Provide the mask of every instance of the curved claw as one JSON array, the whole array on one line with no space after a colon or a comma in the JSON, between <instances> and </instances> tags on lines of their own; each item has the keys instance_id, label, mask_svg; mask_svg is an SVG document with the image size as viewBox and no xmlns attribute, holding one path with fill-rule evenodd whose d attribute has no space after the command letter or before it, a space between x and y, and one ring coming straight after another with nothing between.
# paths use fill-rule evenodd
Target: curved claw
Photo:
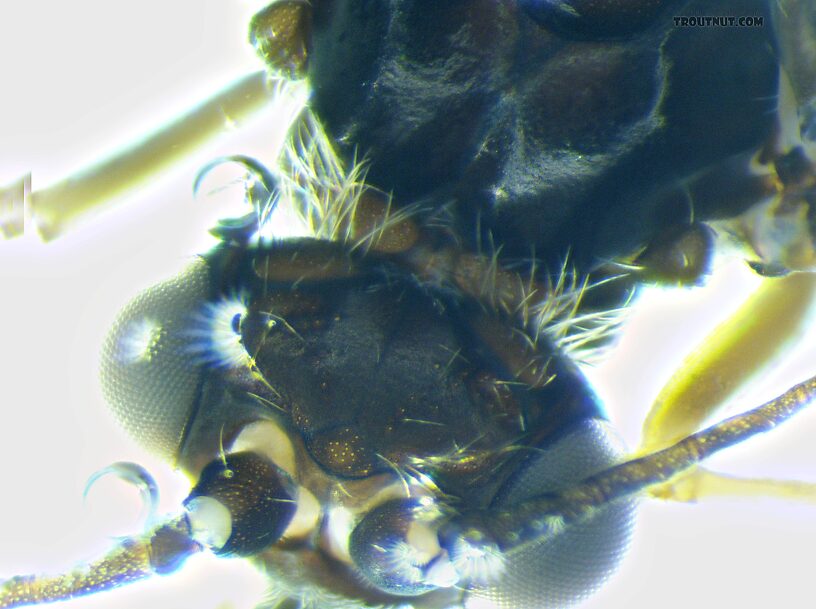
<instances>
[{"instance_id":1,"label":"curved claw","mask_svg":"<svg viewBox=\"0 0 816 609\"><path fill-rule=\"evenodd\" d=\"M159 498L158 486L150 473L144 467L132 462L116 462L93 473L87 480L83 493L83 500L85 500L92 486L103 476L111 474L124 481L137 487L143 502L142 515L149 524L154 521L158 506Z\"/></svg>"},{"instance_id":2,"label":"curved claw","mask_svg":"<svg viewBox=\"0 0 816 609\"><path fill-rule=\"evenodd\" d=\"M277 201L275 194L277 190L277 181L272 172L256 159L243 155L233 155L218 158L208 163L198 173L193 184L193 194L197 195L202 183L206 177L214 168L227 163L235 163L241 165L246 171L249 178L247 196L248 200L256 210L239 218L220 220L217 226L210 230L211 234L223 241L247 242L255 231L264 224L276 207Z\"/></svg>"},{"instance_id":3,"label":"curved claw","mask_svg":"<svg viewBox=\"0 0 816 609\"><path fill-rule=\"evenodd\" d=\"M273 193L277 187L277 180L270 170L259 161L251 157L244 155L231 155L217 158L211 161L199 170L194 181L193 188L193 193L197 194L206 176L215 168L226 163L235 163L241 165L252 178L265 189L267 193Z\"/></svg>"}]
</instances>

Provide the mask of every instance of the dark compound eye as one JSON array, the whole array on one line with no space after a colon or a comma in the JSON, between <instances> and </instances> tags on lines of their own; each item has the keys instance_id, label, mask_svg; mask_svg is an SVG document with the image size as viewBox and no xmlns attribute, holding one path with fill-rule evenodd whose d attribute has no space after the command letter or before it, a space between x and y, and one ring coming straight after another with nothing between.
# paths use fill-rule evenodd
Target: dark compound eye
<instances>
[{"instance_id":1,"label":"dark compound eye","mask_svg":"<svg viewBox=\"0 0 816 609\"><path fill-rule=\"evenodd\" d=\"M590 519L572 526L553 538L541 541L533 541L508 555L503 575L495 584L472 591L473 595L490 600L502 609L561 609L572 607L588 597L606 581L615 570L627 549L635 518L636 503L628 499L611 503L600 510ZM606 468L619 461L620 449L614 433L606 423L598 420L589 420L576 425L567 434L530 456L525 464L495 498L492 507L500 509L520 502L530 497L566 488L571 484Z\"/></svg>"},{"instance_id":2,"label":"dark compound eye","mask_svg":"<svg viewBox=\"0 0 816 609\"><path fill-rule=\"evenodd\" d=\"M589 39L610 39L627 38L647 29L662 15L666 15L671 7L676 7L681 3L675 0L518 0L519 5L540 25L570 38Z\"/></svg>"}]
</instances>

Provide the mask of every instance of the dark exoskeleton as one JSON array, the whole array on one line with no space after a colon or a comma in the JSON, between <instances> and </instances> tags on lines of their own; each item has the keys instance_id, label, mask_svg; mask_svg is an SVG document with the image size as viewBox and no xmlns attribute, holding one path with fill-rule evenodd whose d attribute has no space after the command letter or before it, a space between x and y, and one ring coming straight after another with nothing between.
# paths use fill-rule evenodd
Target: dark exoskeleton
<instances>
[{"instance_id":1,"label":"dark exoskeleton","mask_svg":"<svg viewBox=\"0 0 816 609\"><path fill-rule=\"evenodd\" d=\"M600 14L571 24L558 21L557 3L456 0L449 2L315 2L308 70L314 108L331 135L349 153L356 149L370 158L369 181L403 202L427 201L434 206L452 202L459 233L472 242L478 235L474 223L505 247L505 255L527 256L534 250L538 257L555 262L569 252L582 269L590 270L601 261L626 255L655 240L660 233L701 220L736 215L751 203L737 182L747 175L748 158L768 139L774 126L778 77L778 61L768 4L760 1L612 3L577 2L576 11ZM751 15L764 20L765 28L678 28L671 17L678 15Z\"/></svg>"},{"instance_id":2,"label":"dark exoskeleton","mask_svg":"<svg viewBox=\"0 0 816 609\"><path fill-rule=\"evenodd\" d=\"M145 292L125 309L105 348L102 385L117 417L141 443L199 479L179 517L146 536L147 571L162 571L196 549L254 557L277 583L268 607L467 606L478 598L511 608L569 607L593 592L613 571L628 544L636 492L787 416L806 402L813 380L755 411L749 425L728 421L655 454L625 463L596 396L570 356L571 344L593 347L607 340L617 310L643 281L694 283L706 274L715 236L705 222L740 216L784 186L809 192L812 169L802 145L787 149L779 143L779 61L789 67L804 137L812 133L812 70L784 60L803 57L795 41L812 29L814 10L795 5L806 18L795 29L761 0L682 1L384 0L279 0L254 17L250 37L271 69L311 84L310 113L291 149L328 184L299 174L291 157L272 173L244 158L257 180L250 197L266 202L286 190L317 229L312 237L283 240L252 239L248 223L223 224L216 231L223 242L179 276ZM676 16L749 15L755 27L682 27ZM787 272L790 257L762 251L748 238L763 273ZM7 588L4 607L45 599ZM353 180L356 157L365 156L365 184Z\"/></svg>"}]
</instances>

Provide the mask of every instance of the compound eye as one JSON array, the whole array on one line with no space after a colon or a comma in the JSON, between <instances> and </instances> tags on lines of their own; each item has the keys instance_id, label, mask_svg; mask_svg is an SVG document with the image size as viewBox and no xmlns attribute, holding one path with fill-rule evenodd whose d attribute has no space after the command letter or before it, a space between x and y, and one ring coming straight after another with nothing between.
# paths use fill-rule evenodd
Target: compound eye
<instances>
[{"instance_id":1,"label":"compound eye","mask_svg":"<svg viewBox=\"0 0 816 609\"><path fill-rule=\"evenodd\" d=\"M635 515L635 503L631 500L622 500L607 505L586 521L568 526L558 535L540 542L533 542L519 550L508 554L502 576L491 586L473 589L474 597L489 598L497 607L519 609L561 609L575 605L589 596L604 583L617 567L628 546ZM534 454L498 495L492 507L502 508L539 494L560 490L617 462L620 454L611 429L606 423L598 420L589 420L583 422L558 440Z\"/></svg>"},{"instance_id":2,"label":"compound eye","mask_svg":"<svg viewBox=\"0 0 816 609\"><path fill-rule=\"evenodd\" d=\"M176 277L145 290L126 306L108 335L103 350L101 366L101 381L104 397L121 425L139 444L156 455L172 462L177 458L183 434L196 398L201 369L189 352L187 330L190 314L206 297L209 291L209 275L205 261L198 259Z\"/></svg>"},{"instance_id":3,"label":"compound eye","mask_svg":"<svg viewBox=\"0 0 816 609\"><path fill-rule=\"evenodd\" d=\"M670 0L519 0L519 5L540 25L569 38L596 40L627 38L645 30L672 6L680 3Z\"/></svg>"}]
</instances>

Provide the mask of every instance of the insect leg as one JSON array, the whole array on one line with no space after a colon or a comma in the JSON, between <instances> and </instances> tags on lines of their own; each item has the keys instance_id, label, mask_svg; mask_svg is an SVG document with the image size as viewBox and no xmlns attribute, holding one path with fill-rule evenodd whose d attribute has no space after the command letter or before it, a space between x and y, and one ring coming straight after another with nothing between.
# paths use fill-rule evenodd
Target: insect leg
<instances>
[{"instance_id":1,"label":"insect leg","mask_svg":"<svg viewBox=\"0 0 816 609\"><path fill-rule=\"evenodd\" d=\"M766 192L749 211L736 219L723 222L721 229L741 238L760 260L751 264L756 271L769 276L751 298L729 319L716 328L686 360L681 368L659 393L645 421L639 453L643 454L655 451L698 429L753 377L768 369L796 337L802 334L816 291L816 279L810 272L786 274L791 270L813 270L814 248L809 219L813 200L815 167L808 155L803 131L788 132L792 125L798 125L791 86L783 87L779 107L779 130L756 160L761 163L749 177L760 187L750 189L760 196L765 183ZM706 472L691 471L676 481L677 489L668 486L652 491L658 497L691 500L714 494L768 494L774 496L796 497L814 492L804 484L733 479ZM698 189L698 196L705 196L706 188ZM798 85L804 84L799 72Z\"/></svg>"},{"instance_id":2,"label":"insect leg","mask_svg":"<svg viewBox=\"0 0 816 609\"><path fill-rule=\"evenodd\" d=\"M29 174L0 189L0 234L7 239L21 235L24 230L24 211L26 202L30 195L31 177Z\"/></svg>"},{"instance_id":3,"label":"insect leg","mask_svg":"<svg viewBox=\"0 0 816 609\"><path fill-rule=\"evenodd\" d=\"M680 475L668 484L652 488L649 492L654 498L684 502L695 502L705 498L722 497L732 498L739 497L770 497L806 503L816 503L816 484L792 480L779 480L767 478L748 478L733 476L711 471L703 467L697 467Z\"/></svg>"},{"instance_id":4,"label":"insect leg","mask_svg":"<svg viewBox=\"0 0 816 609\"><path fill-rule=\"evenodd\" d=\"M245 77L143 140L110 157L42 190L35 190L30 197L31 216L44 240L56 238L92 210L141 185L160 172L178 163L206 142L223 132L227 123L244 121L260 110L275 97L275 88L269 86L265 72L258 72Z\"/></svg>"},{"instance_id":5,"label":"insect leg","mask_svg":"<svg viewBox=\"0 0 816 609\"><path fill-rule=\"evenodd\" d=\"M688 356L680 369L663 388L654 402L643 426L641 445L638 452L642 454L658 450L699 429L732 396L752 377L766 369L802 331L807 313L811 307L816 289L816 276L798 272L781 278L768 278L739 310L719 326Z\"/></svg>"}]
</instances>

